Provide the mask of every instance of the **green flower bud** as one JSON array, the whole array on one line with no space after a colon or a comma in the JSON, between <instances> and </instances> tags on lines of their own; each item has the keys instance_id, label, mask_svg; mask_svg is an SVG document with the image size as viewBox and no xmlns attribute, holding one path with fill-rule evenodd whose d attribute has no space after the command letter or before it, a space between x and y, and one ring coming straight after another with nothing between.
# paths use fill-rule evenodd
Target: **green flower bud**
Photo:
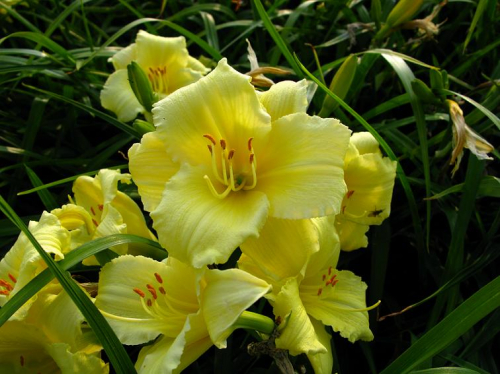
<instances>
[{"instance_id":1,"label":"green flower bud","mask_svg":"<svg viewBox=\"0 0 500 374\"><path fill-rule=\"evenodd\" d=\"M128 77L130 85L136 97L141 105L145 108L147 112L151 112L152 106L155 101L155 96L152 89L151 83L145 73L139 65L133 60L127 67Z\"/></svg>"},{"instance_id":2,"label":"green flower bud","mask_svg":"<svg viewBox=\"0 0 500 374\"><path fill-rule=\"evenodd\" d=\"M143 135L149 132L155 131L155 126L150 123L146 121L138 119L136 119L133 123L133 128L142 135Z\"/></svg>"},{"instance_id":3,"label":"green flower bud","mask_svg":"<svg viewBox=\"0 0 500 374\"><path fill-rule=\"evenodd\" d=\"M421 80L420 79L416 79L411 82L412 88L415 93L419 99L426 103L433 104L438 104L440 103L439 99L435 96L431 89Z\"/></svg>"}]
</instances>

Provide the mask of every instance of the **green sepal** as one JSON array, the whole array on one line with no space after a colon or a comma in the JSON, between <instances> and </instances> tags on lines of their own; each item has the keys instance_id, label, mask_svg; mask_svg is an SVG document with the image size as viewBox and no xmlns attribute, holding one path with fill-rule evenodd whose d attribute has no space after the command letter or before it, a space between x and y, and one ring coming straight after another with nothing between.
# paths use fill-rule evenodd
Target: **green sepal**
<instances>
[{"instance_id":1,"label":"green sepal","mask_svg":"<svg viewBox=\"0 0 500 374\"><path fill-rule=\"evenodd\" d=\"M141 136L147 133L155 131L155 129L154 125L147 121L136 119L133 124L133 127Z\"/></svg>"}]
</instances>

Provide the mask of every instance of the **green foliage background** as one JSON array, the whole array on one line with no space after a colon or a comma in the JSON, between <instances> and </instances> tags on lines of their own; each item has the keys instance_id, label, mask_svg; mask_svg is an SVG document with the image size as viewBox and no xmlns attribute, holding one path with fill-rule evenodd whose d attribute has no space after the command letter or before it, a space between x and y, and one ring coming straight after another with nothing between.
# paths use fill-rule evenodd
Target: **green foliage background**
<instances>
[{"instance_id":1,"label":"green foliage background","mask_svg":"<svg viewBox=\"0 0 500 374\"><path fill-rule=\"evenodd\" d=\"M356 54L360 64L344 98L346 105L337 105L332 114L355 131L365 131L367 125L387 142L385 151L400 161L390 219L369 231L369 248L342 254L339 268L354 270L368 283L368 304L382 300L381 306L371 313L371 325L375 335L374 342L351 344L334 334L335 371L339 373L500 373L495 357L500 351L500 293L499 266L500 184L497 175L499 152L493 152L494 161L480 161L467 151L460 168L452 180L449 165L452 134L448 112L443 105L425 103L412 91L411 80L419 78L438 93L452 98L451 90L475 101L478 105L455 97L463 109L467 124L494 145L499 145L500 62L499 5L495 0L449 0L434 20L440 31L432 40L422 40L414 29L398 29L379 41L373 38L395 4L390 0L356 1L242 1L240 7L229 1L216 2L119 0L115 1L23 1L11 9L5 0L0 2L0 193L13 209L13 213L2 203L6 217L18 214L24 222L37 220L43 210L50 210L65 203L75 176L110 167L126 168L125 153L140 137L131 125L120 122L100 107L99 93L113 66L106 61L118 48L133 43L138 28L164 36L185 35L191 55L217 60L224 56L241 72L249 71L246 38L250 40L262 66L278 66L296 73L282 79L300 79L310 72L328 87L339 66L350 54ZM190 372L243 373L269 373L278 371L268 358L255 359L246 354L247 334L239 333L232 338L231 349L220 351L212 349L186 371ZM0 217L0 247L7 252L20 231L8 218ZM451 91L439 91L429 72L434 68L447 70ZM77 260L66 264L75 273L94 281L98 269L78 267ZM309 114L319 114L326 92L319 87L309 109ZM413 18L425 18L438 1L426 1ZM18 196L19 192L64 179L64 183L58 183ZM378 321L380 317L412 306L407 312ZM125 192L138 199L137 191L132 187ZM307 361L300 357L295 362L297 368ZM111 244L101 242L98 251ZM127 373L126 366L114 370ZM437 194L437 199L423 200ZM354 109L362 118L349 112Z\"/></svg>"}]
</instances>

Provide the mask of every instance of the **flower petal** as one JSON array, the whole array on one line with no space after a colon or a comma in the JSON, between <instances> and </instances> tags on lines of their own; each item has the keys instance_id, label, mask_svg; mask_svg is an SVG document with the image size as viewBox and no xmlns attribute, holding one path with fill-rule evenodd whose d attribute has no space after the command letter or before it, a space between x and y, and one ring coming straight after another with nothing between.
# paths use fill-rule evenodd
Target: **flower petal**
<instances>
[{"instance_id":1,"label":"flower petal","mask_svg":"<svg viewBox=\"0 0 500 374\"><path fill-rule=\"evenodd\" d=\"M289 350L290 354L295 355L303 353L309 354L324 353L328 350L319 340L313 325L300 298L298 286L296 278L290 278L281 290L273 304L274 312L276 318L281 317L280 337L276 339L276 347Z\"/></svg>"},{"instance_id":2,"label":"flower petal","mask_svg":"<svg viewBox=\"0 0 500 374\"><path fill-rule=\"evenodd\" d=\"M345 179L349 192L343 202L342 214L347 219L357 223L369 225L379 225L390 213L390 207L395 179L397 163L387 158L375 153L367 153L354 158L346 165L345 172Z\"/></svg>"},{"instance_id":3,"label":"flower petal","mask_svg":"<svg viewBox=\"0 0 500 374\"><path fill-rule=\"evenodd\" d=\"M192 165L203 164L210 165L210 153L207 149L208 140L202 136L209 133L216 141L225 140L229 149L235 149L235 163L248 162L248 154L247 145L249 138L254 137L254 145L258 144L264 146L270 127L270 119L267 113L263 110L253 87L249 82L251 78L237 72L227 64L226 59L222 59L212 72L197 82L176 91L156 104L153 109L154 121L158 128L158 134L165 143L167 151L175 162L186 162Z\"/></svg>"},{"instance_id":4,"label":"flower petal","mask_svg":"<svg viewBox=\"0 0 500 374\"><path fill-rule=\"evenodd\" d=\"M345 251L350 251L361 248L366 248L368 245L368 239L366 235L369 229L369 225L359 224L344 218L342 214L336 216L335 226L340 237L341 249Z\"/></svg>"},{"instance_id":5,"label":"flower petal","mask_svg":"<svg viewBox=\"0 0 500 374\"><path fill-rule=\"evenodd\" d=\"M101 310L120 340L125 344L139 344L147 342L155 338L166 328L164 320L150 314L144 307L140 297L133 289L138 289L149 297L146 285L154 283L156 273L160 275L163 279L167 279L167 269L165 264L140 256L135 257L127 255L116 258L104 266L101 271L98 288L98 294L95 304Z\"/></svg>"},{"instance_id":6,"label":"flower petal","mask_svg":"<svg viewBox=\"0 0 500 374\"><path fill-rule=\"evenodd\" d=\"M184 36L174 37L163 37L150 34L143 30L140 30L137 35L136 42L136 61L147 73L148 67L165 67L169 70L173 70L174 71L187 65L188 52L186 46L186 42Z\"/></svg>"},{"instance_id":7,"label":"flower petal","mask_svg":"<svg viewBox=\"0 0 500 374\"><path fill-rule=\"evenodd\" d=\"M213 270L205 272L205 278L207 282L207 286L202 293L202 300L201 302L203 313L211 339L218 348L226 348L227 344L226 340L233 331L231 327L236 321L243 311L244 311L269 291L271 287L268 283L244 271L237 269L229 269L223 271L217 270Z\"/></svg>"},{"instance_id":8,"label":"flower petal","mask_svg":"<svg viewBox=\"0 0 500 374\"><path fill-rule=\"evenodd\" d=\"M270 115L273 122L286 115L301 112L305 113L308 105L307 96L307 80L302 80L298 82L287 81L280 82L270 87L269 90L259 95L259 99L262 104Z\"/></svg>"},{"instance_id":9,"label":"flower petal","mask_svg":"<svg viewBox=\"0 0 500 374\"><path fill-rule=\"evenodd\" d=\"M360 278L349 271L342 271L334 270L335 279L338 281L333 287L325 287L321 296L311 295L305 295L301 293L301 297L308 314L327 325L332 326L333 330L340 333L340 335L352 342L360 339L367 341L373 340L373 335L369 328L368 312L355 310L366 308L365 293L367 286Z\"/></svg>"},{"instance_id":10,"label":"flower petal","mask_svg":"<svg viewBox=\"0 0 500 374\"><path fill-rule=\"evenodd\" d=\"M350 131L336 120L311 117L304 113L296 113L281 118L273 123L267 152L263 153L264 157L257 154L257 189L263 192L268 196L270 203L270 216L277 218L296 219L309 218L333 214L337 214L340 210L340 204L346 192L343 167Z\"/></svg>"},{"instance_id":11,"label":"flower petal","mask_svg":"<svg viewBox=\"0 0 500 374\"><path fill-rule=\"evenodd\" d=\"M137 99L128 81L128 74L126 69L121 69L111 74L108 78L100 95L101 104L104 108L114 112L120 121L127 122L136 118L139 113L144 113L145 110Z\"/></svg>"},{"instance_id":12,"label":"flower petal","mask_svg":"<svg viewBox=\"0 0 500 374\"><path fill-rule=\"evenodd\" d=\"M318 232L320 250L311 255L305 273L305 277L315 276L323 271L324 269L329 267L336 268L340 252L340 240L334 225L335 220L335 216L328 216L311 219L312 224L313 224Z\"/></svg>"},{"instance_id":13,"label":"flower petal","mask_svg":"<svg viewBox=\"0 0 500 374\"><path fill-rule=\"evenodd\" d=\"M350 141L356 148L360 155L373 153L382 155L381 154L378 141L374 138L372 134L368 132L358 132L352 134Z\"/></svg>"},{"instance_id":14,"label":"flower petal","mask_svg":"<svg viewBox=\"0 0 500 374\"><path fill-rule=\"evenodd\" d=\"M165 187L165 183L179 170L179 165L173 162L166 152L164 143L158 137L156 132L152 132L144 135L140 143L133 144L128 153L129 161L129 167L134 181L138 188L145 210L150 212L156 209L161 200L162 194Z\"/></svg>"},{"instance_id":15,"label":"flower petal","mask_svg":"<svg viewBox=\"0 0 500 374\"><path fill-rule=\"evenodd\" d=\"M326 347L327 351L326 353L322 353L310 354L307 355L315 373L332 373L333 365L333 359L331 347L331 335L326 332L325 327L322 323L310 317L311 322L315 330L318 339L322 345Z\"/></svg>"},{"instance_id":16,"label":"flower petal","mask_svg":"<svg viewBox=\"0 0 500 374\"><path fill-rule=\"evenodd\" d=\"M311 254L319 250L319 244L318 233L311 220L288 220L268 218L258 238L248 238L240 247L243 253L251 259L255 265L261 269L262 273L266 274L266 280L271 283L278 282L289 277L294 277L300 274L303 270L308 261Z\"/></svg>"},{"instance_id":17,"label":"flower petal","mask_svg":"<svg viewBox=\"0 0 500 374\"><path fill-rule=\"evenodd\" d=\"M46 349L56 363L61 373L88 374L88 373L105 374L109 373L109 364L105 364L99 357L86 354L82 352L71 353L69 344L61 343L55 343L48 346Z\"/></svg>"},{"instance_id":18,"label":"flower petal","mask_svg":"<svg viewBox=\"0 0 500 374\"><path fill-rule=\"evenodd\" d=\"M111 57L108 61L112 61L115 70L126 69L131 62L137 58L136 44L134 43L124 48Z\"/></svg>"},{"instance_id":19,"label":"flower petal","mask_svg":"<svg viewBox=\"0 0 500 374\"><path fill-rule=\"evenodd\" d=\"M255 191L239 191L235 193L230 193L225 199L219 199L212 195L203 178L207 173L203 166L194 167L184 164L179 171L167 184L162 200L156 209L151 214L160 242L168 251L170 255L195 267L202 267L208 264L226 262L233 251L248 238L258 236L259 231L265 222L269 205L265 195Z\"/></svg>"}]
</instances>

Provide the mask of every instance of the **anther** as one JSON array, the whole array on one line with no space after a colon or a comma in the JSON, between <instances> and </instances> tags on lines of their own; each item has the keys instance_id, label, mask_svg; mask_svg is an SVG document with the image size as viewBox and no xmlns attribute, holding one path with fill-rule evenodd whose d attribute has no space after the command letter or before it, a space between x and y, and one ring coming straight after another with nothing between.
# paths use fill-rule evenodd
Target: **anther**
<instances>
[{"instance_id":1,"label":"anther","mask_svg":"<svg viewBox=\"0 0 500 374\"><path fill-rule=\"evenodd\" d=\"M212 145L208 144L207 146L211 154L213 153Z\"/></svg>"},{"instance_id":2,"label":"anther","mask_svg":"<svg viewBox=\"0 0 500 374\"><path fill-rule=\"evenodd\" d=\"M103 205L102 204L98 204L98 209L101 211L103 211Z\"/></svg>"},{"instance_id":3,"label":"anther","mask_svg":"<svg viewBox=\"0 0 500 374\"><path fill-rule=\"evenodd\" d=\"M250 164L253 164L254 159L254 155L252 152L249 157L249 160Z\"/></svg>"},{"instance_id":4,"label":"anther","mask_svg":"<svg viewBox=\"0 0 500 374\"><path fill-rule=\"evenodd\" d=\"M216 141L215 141L214 137L209 134L204 134L203 137L204 137L211 141L214 146L216 145Z\"/></svg>"},{"instance_id":5,"label":"anther","mask_svg":"<svg viewBox=\"0 0 500 374\"><path fill-rule=\"evenodd\" d=\"M6 290L0 290L0 295L4 295L8 296L10 293L10 291Z\"/></svg>"},{"instance_id":6,"label":"anther","mask_svg":"<svg viewBox=\"0 0 500 374\"><path fill-rule=\"evenodd\" d=\"M11 274L9 272L8 277L13 281L11 282L17 283L17 279Z\"/></svg>"},{"instance_id":7,"label":"anther","mask_svg":"<svg viewBox=\"0 0 500 374\"><path fill-rule=\"evenodd\" d=\"M21 354L20 359L20 364L23 368L25 361L24 363L24 358Z\"/></svg>"},{"instance_id":8,"label":"anther","mask_svg":"<svg viewBox=\"0 0 500 374\"><path fill-rule=\"evenodd\" d=\"M156 279L159 283L163 283L163 279L162 278L158 273L154 273L154 275Z\"/></svg>"},{"instance_id":9,"label":"anther","mask_svg":"<svg viewBox=\"0 0 500 374\"><path fill-rule=\"evenodd\" d=\"M135 288L132 290L142 298L146 297L145 296L145 293L138 288Z\"/></svg>"},{"instance_id":10,"label":"anther","mask_svg":"<svg viewBox=\"0 0 500 374\"><path fill-rule=\"evenodd\" d=\"M165 295L166 293L165 289L163 287L159 287L159 290L161 294Z\"/></svg>"},{"instance_id":11,"label":"anther","mask_svg":"<svg viewBox=\"0 0 500 374\"><path fill-rule=\"evenodd\" d=\"M348 191L346 195L347 199L348 199L353 195L355 191L353 190L349 190L351 191Z\"/></svg>"},{"instance_id":12,"label":"anther","mask_svg":"<svg viewBox=\"0 0 500 374\"><path fill-rule=\"evenodd\" d=\"M9 291L10 291L14 288L10 285L11 284L7 282L2 279L0 279L0 286L3 286L5 288Z\"/></svg>"},{"instance_id":13,"label":"anther","mask_svg":"<svg viewBox=\"0 0 500 374\"><path fill-rule=\"evenodd\" d=\"M332 266L331 265L328 269L328 275L331 275L332 270Z\"/></svg>"},{"instance_id":14,"label":"anther","mask_svg":"<svg viewBox=\"0 0 500 374\"><path fill-rule=\"evenodd\" d=\"M147 300L147 304L150 308L152 305L152 300L150 299Z\"/></svg>"},{"instance_id":15,"label":"anther","mask_svg":"<svg viewBox=\"0 0 500 374\"><path fill-rule=\"evenodd\" d=\"M231 160L233 158L235 151L236 150L232 149L229 151L228 158L228 160Z\"/></svg>"},{"instance_id":16,"label":"anther","mask_svg":"<svg viewBox=\"0 0 500 374\"><path fill-rule=\"evenodd\" d=\"M93 207L90 207L90 209L93 215L95 215L95 211L94 211Z\"/></svg>"},{"instance_id":17,"label":"anther","mask_svg":"<svg viewBox=\"0 0 500 374\"><path fill-rule=\"evenodd\" d=\"M344 214L345 214L345 212L346 206L344 206L346 205L342 206L341 213Z\"/></svg>"},{"instance_id":18,"label":"anther","mask_svg":"<svg viewBox=\"0 0 500 374\"><path fill-rule=\"evenodd\" d=\"M93 224L97 227L98 226L98 222L94 219L92 219Z\"/></svg>"},{"instance_id":19,"label":"anther","mask_svg":"<svg viewBox=\"0 0 500 374\"><path fill-rule=\"evenodd\" d=\"M151 285L149 284L146 286L148 290L156 301L157 298L157 294L155 288Z\"/></svg>"},{"instance_id":20,"label":"anther","mask_svg":"<svg viewBox=\"0 0 500 374\"><path fill-rule=\"evenodd\" d=\"M248 144L248 150L251 151L252 151L252 145L253 137L251 137L250 139L249 137Z\"/></svg>"},{"instance_id":21,"label":"anther","mask_svg":"<svg viewBox=\"0 0 500 374\"><path fill-rule=\"evenodd\" d=\"M322 288L319 288L317 294L317 296L320 296L322 293Z\"/></svg>"},{"instance_id":22,"label":"anther","mask_svg":"<svg viewBox=\"0 0 500 374\"><path fill-rule=\"evenodd\" d=\"M224 150L226 149L226 141L223 139L220 140L220 145L223 151Z\"/></svg>"},{"instance_id":23,"label":"anther","mask_svg":"<svg viewBox=\"0 0 500 374\"><path fill-rule=\"evenodd\" d=\"M326 278L326 274L323 274L322 279L324 282Z\"/></svg>"}]
</instances>

